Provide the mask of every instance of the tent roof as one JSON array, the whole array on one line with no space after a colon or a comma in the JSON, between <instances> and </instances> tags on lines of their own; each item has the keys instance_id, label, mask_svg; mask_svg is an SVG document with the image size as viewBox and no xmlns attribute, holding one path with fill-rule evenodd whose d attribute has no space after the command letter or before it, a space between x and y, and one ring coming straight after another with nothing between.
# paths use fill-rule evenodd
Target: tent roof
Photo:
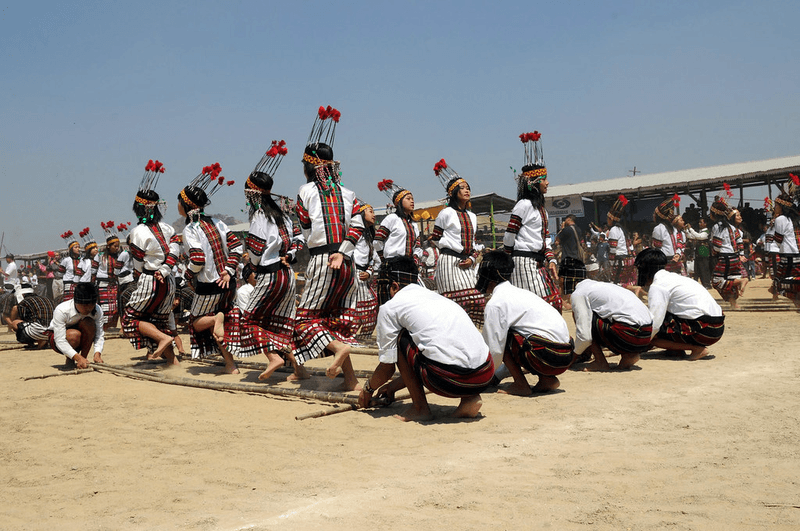
<instances>
[{"instance_id":1,"label":"tent roof","mask_svg":"<svg viewBox=\"0 0 800 531\"><path fill-rule=\"evenodd\" d=\"M756 186L782 183L786 181L789 173L800 173L800 155L787 157L676 171L599 180L584 183L549 186L547 197L552 198L574 195L602 198L616 195L621 193L641 199L661 197L676 192L684 194L722 189L722 183L726 182L732 186Z\"/></svg>"}]
</instances>

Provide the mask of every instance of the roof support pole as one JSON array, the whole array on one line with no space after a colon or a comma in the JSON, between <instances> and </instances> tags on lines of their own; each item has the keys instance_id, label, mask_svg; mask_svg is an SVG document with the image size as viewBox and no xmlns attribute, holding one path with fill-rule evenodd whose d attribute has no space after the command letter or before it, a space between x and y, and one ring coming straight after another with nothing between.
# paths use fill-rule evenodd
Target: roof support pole
<instances>
[{"instance_id":1,"label":"roof support pole","mask_svg":"<svg viewBox=\"0 0 800 531\"><path fill-rule=\"evenodd\" d=\"M493 198L490 198L490 224L492 236L492 247L495 248L497 247L496 243L496 239L495 222L494 217Z\"/></svg>"}]
</instances>

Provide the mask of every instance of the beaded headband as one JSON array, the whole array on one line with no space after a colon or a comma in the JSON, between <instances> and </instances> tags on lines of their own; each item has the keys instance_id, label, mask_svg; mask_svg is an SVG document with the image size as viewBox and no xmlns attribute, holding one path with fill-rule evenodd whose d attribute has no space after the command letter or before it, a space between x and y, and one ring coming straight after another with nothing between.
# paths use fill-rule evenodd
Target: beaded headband
<instances>
[{"instance_id":1,"label":"beaded headband","mask_svg":"<svg viewBox=\"0 0 800 531\"><path fill-rule=\"evenodd\" d=\"M378 189L383 192L392 200L395 206L399 205L403 198L412 192L395 184L393 180L389 179L384 179L376 184Z\"/></svg>"},{"instance_id":2,"label":"beaded headband","mask_svg":"<svg viewBox=\"0 0 800 531\"><path fill-rule=\"evenodd\" d=\"M468 184L467 181L460 177L454 181L447 189L447 192L448 196L452 194L454 190L458 188L462 184Z\"/></svg>"}]
</instances>

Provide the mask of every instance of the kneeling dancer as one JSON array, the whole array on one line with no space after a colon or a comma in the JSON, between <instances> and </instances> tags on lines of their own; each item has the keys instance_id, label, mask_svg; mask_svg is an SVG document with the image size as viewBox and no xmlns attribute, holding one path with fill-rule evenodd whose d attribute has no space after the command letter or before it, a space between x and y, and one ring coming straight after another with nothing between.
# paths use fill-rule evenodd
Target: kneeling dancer
<instances>
[{"instance_id":1,"label":"kneeling dancer","mask_svg":"<svg viewBox=\"0 0 800 531\"><path fill-rule=\"evenodd\" d=\"M102 352L104 344L103 317L103 311L97 303L98 296L95 286L90 283L77 283L73 291L73 299L60 303L53 312L53 318L47 331L50 346L55 351L66 356L68 365L73 364L80 369L89 368L88 354L94 344L93 363L103 363Z\"/></svg>"},{"instance_id":2,"label":"kneeling dancer","mask_svg":"<svg viewBox=\"0 0 800 531\"><path fill-rule=\"evenodd\" d=\"M648 293L648 305L653 318L652 345L669 350L690 351L689 360L697 360L709 355L708 347L720 339L724 331L724 317L721 307L701 284L677 273L665 271L669 258L658 249L648 248L638 254L635 262L638 272L638 284Z\"/></svg>"},{"instance_id":3,"label":"kneeling dancer","mask_svg":"<svg viewBox=\"0 0 800 531\"><path fill-rule=\"evenodd\" d=\"M617 369L631 369L639 359L640 354L649 349L652 332L652 317L648 309L632 291L617 285L587 279L580 282L571 296L572 309L576 327L575 352L580 356L585 353L594 355L594 361L583 368L589 371L608 371L610 367L603 353L603 348L607 348L621 356Z\"/></svg>"},{"instance_id":4,"label":"kneeling dancer","mask_svg":"<svg viewBox=\"0 0 800 531\"><path fill-rule=\"evenodd\" d=\"M566 371L575 359L572 340L566 323L558 310L533 292L512 285L510 281L514 268L513 258L503 251L492 251L485 255L478 271L477 289L490 297L486 305L483 335L497 366L502 359L515 381L508 389L498 392L526 396L536 393L553 391L561 385L557 376ZM523 368L540 378L538 382L532 389L522 372Z\"/></svg>"},{"instance_id":5,"label":"kneeling dancer","mask_svg":"<svg viewBox=\"0 0 800 531\"><path fill-rule=\"evenodd\" d=\"M367 408L375 391L390 379L394 373L396 364L401 376L382 389L380 394L391 396L398 390L407 387L413 404L407 411L394 417L404 421L423 421L433 418L423 387L440 396L462 399L453 416L472 418L477 416L482 404L480 394L490 384L494 371L494 364L488 347L466 312L454 301L427 289L417 283L418 269L412 258L405 256L388 260L381 269L380 282L388 284L389 300L379 310L377 329L380 362L372 375L366 382L359 396L359 405Z\"/></svg>"}]
</instances>

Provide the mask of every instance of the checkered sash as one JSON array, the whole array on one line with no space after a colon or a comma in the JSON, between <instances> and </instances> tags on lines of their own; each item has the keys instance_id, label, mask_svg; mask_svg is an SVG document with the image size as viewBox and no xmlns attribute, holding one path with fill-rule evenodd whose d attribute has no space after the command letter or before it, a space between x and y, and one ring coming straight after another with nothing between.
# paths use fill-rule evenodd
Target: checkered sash
<instances>
[{"instance_id":1,"label":"checkered sash","mask_svg":"<svg viewBox=\"0 0 800 531\"><path fill-rule=\"evenodd\" d=\"M459 367L438 362L425 357L419 350L407 330L402 330L398 338L398 344L399 354L405 356L410 366L425 387L438 395L451 398L459 398L473 396L481 393L488 387L494 374L494 366L491 354L487 352L487 360L477 368L473 369Z\"/></svg>"},{"instance_id":2,"label":"checkered sash","mask_svg":"<svg viewBox=\"0 0 800 531\"><path fill-rule=\"evenodd\" d=\"M103 311L105 322L113 322L118 314L118 285L115 281L111 282L101 281L98 282L98 303Z\"/></svg>"},{"instance_id":3,"label":"checkered sash","mask_svg":"<svg viewBox=\"0 0 800 531\"><path fill-rule=\"evenodd\" d=\"M575 362L574 344L572 338L568 344L556 343L535 335L525 337L511 329L508 334L504 353L509 355L521 366L533 374L551 376L556 376L566 371Z\"/></svg>"},{"instance_id":4,"label":"checkered sash","mask_svg":"<svg viewBox=\"0 0 800 531\"><path fill-rule=\"evenodd\" d=\"M703 315L696 319L688 319L679 317L667 311L661 327L656 337L679 343L708 347L719 341L724 331L724 315L715 317Z\"/></svg>"},{"instance_id":5,"label":"checkered sash","mask_svg":"<svg viewBox=\"0 0 800 531\"><path fill-rule=\"evenodd\" d=\"M213 262L215 266L217 273L221 276L225 270L226 256L225 250L223 246L221 234L214 224L204 219L200 218L198 222L201 229L206 237L211 249L213 257Z\"/></svg>"},{"instance_id":6,"label":"checkered sash","mask_svg":"<svg viewBox=\"0 0 800 531\"><path fill-rule=\"evenodd\" d=\"M618 354L639 354L648 350L651 341L652 325L637 326L601 318L593 311L592 326L592 339L596 341L602 346Z\"/></svg>"}]
</instances>

